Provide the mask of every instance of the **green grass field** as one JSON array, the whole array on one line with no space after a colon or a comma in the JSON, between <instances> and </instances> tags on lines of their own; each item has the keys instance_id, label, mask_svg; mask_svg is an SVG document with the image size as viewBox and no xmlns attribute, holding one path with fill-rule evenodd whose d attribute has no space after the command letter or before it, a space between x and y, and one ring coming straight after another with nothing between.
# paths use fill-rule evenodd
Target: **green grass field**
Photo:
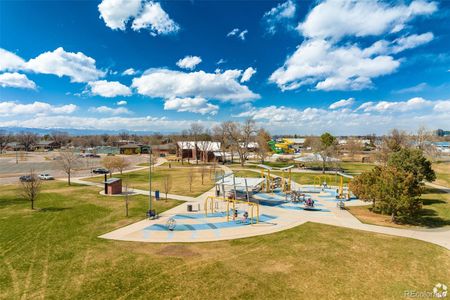
<instances>
[{"instance_id":1,"label":"green grass field","mask_svg":"<svg viewBox=\"0 0 450 300\"><path fill-rule=\"evenodd\" d=\"M142 218L146 207L146 197L131 197L131 218L125 219L123 198L99 196L97 187L76 186L68 187L63 183L46 183L36 205L39 209L35 211L29 210L29 203L17 197L16 186L0 186L0 299L32 299L41 298L64 299L291 299L401 299L405 290L430 291L437 282L450 283L450 252L438 246L420 241L310 223L271 235L230 241L190 244L155 244L102 240L97 236ZM159 201L156 206L161 210L174 206L176 201Z\"/></svg>"},{"instance_id":2,"label":"green grass field","mask_svg":"<svg viewBox=\"0 0 450 300\"><path fill-rule=\"evenodd\" d=\"M435 182L435 183L443 186L450 187L450 161L445 161L447 162L443 162L433 163L433 169L435 170L437 178Z\"/></svg>"},{"instance_id":3,"label":"green grass field","mask_svg":"<svg viewBox=\"0 0 450 300\"><path fill-rule=\"evenodd\" d=\"M170 175L172 179L172 187L169 192L169 194L192 196L198 196L212 188L214 185L214 173L208 169L204 172L204 181L202 185L200 168L196 167L188 168L172 167L174 168L162 167L155 167L152 173L152 190L160 190L163 194L163 181L166 176ZM118 174L113 176L129 182L129 187L132 188L147 190L149 189L149 170L138 170L140 171L129 172L122 175ZM84 179L82 180L93 182L104 182L104 175ZM194 177L192 185L192 189L190 192L188 179L190 170L194 172ZM219 172L222 170L217 168L216 171Z\"/></svg>"},{"instance_id":4,"label":"green grass field","mask_svg":"<svg viewBox=\"0 0 450 300\"><path fill-rule=\"evenodd\" d=\"M377 225L403 228L404 227L411 227L415 226L433 228L446 226L450 226L450 194L444 192L433 188L426 188L424 193L421 198L423 203L422 210L418 216L409 220L404 224L396 224L391 222L390 217L391 216L374 213L369 210L370 206L348 207L349 211L364 223Z\"/></svg>"}]
</instances>

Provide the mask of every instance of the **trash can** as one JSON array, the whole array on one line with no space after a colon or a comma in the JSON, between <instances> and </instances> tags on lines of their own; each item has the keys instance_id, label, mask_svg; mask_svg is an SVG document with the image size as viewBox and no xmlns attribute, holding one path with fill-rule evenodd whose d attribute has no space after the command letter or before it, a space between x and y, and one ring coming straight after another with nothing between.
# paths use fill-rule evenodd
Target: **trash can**
<instances>
[{"instance_id":1,"label":"trash can","mask_svg":"<svg viewBox=\"0 0 450 300\"><path fill-rule=\"evenodd\" d=\"M155 199L158 200L160 199L160 192L161 191L157 190L155 192Z\"/></svg>"},{"instance_id":2,"label":"trash can","mask_svg":"<svg viewBox=\"0 0 450 300\"><path fill-rule=\"evenodd\" d=\"M188 212L192 212L193 210L192 204L188 204L187 206L187 210Z\"/></svg>"},{"instance_id":3,"label":"trash can","mask_svg":"<svg viewBox=\"0 0 450 300\"><path fill-rule=\"evenodd\" d=\"M220 190L216 190L216 197L219 197L220 195Z\"/></svg>"}]
</instances>

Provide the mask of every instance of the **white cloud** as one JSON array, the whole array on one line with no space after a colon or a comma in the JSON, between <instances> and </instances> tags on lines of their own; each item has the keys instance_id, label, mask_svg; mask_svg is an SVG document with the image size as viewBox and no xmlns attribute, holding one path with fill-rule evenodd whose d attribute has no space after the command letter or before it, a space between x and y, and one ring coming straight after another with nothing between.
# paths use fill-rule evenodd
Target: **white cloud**
<instances>
[{"instance_id":1,"label":"white cloud","mask_svg":"<svg viewBox=\"0 0 450 300\"><path fill-rule=\"evenodd\" d=\"M202 62L202 59L198 56L187 56L177 61L176 65L181 68L186 69L193 70L198 64Z\"/></svg>"},{"instance_id":2,"label":"white cloud","mask_svg":"<svg viewBox=\"0 0 450 300\"><path fill-rule=\"evenodd\" d=\"M256 73L256 69L249 67L244 71L240 81L241 83L249 81L254 74Z\"/></svg>"},{"instance_id":3,"label":"white cloud","mask_svg":"<svg viewBox=\"0 0 450 300\"><path fill-rule=\"evenodd\" d=\"M12 101L5 101L0 103L0 116L15 116L30 115L39 116L53 114L70 114L76 111L79 108L73 104L69 104L60 106L56 106L48 103L36 101L32 103L28 104L22 104Z\"/></svg>"},{"instance_id":4,"label":"white cloud","mask_svg":"<svg viewBox=\"0 0 450 300\"><path fill-rule=\"evenodd\" d=\"M248 32L248 30L244 30L240 32L238 36L239 36L240 39L244 41L246 39L246 35Z\"/></svg>"},{"instance_id":5,"label":"white cloud","mask_svg":"<svg viewBox=\"0 0 450 300\"><path fill-rule=\"evenodd\" d=\"M398 90L393 93L399 94L408 93L415 93L420 92L424 90L429 87L427 83L423 82L418 84L417 85L401 89Z\"/></svg>"},{"instance_id":6,"label":"white cloud","mask_svg":"<svg viewBox=\"0 0 450 300\"><path fill-rule=\"evenodd\" d=\"M28 89L36 89L36 85L32 80L28 79L26 75L17 73L18 72L13 72L15 73L6 73L0 74L0 86L3 87L21 88Z\"/></svg>"},{"instance_id":7,"label":"white cloud","mask_svg":"<svg viewBox=\"0 0 450 300\"><path fill-rule=\"evenodd\" d=\"M193 121L191 120L169 120L165 118L160 118L148 116L149 117L85 117L67 116L50 116L44 117L29 118L25 120L9 120L11 121L0 120L0 127L13 127L36 128L62 128L108 130L122 130L125 128L129 130L139 130L165 132L170 132L179 131L185 128L188 128ZM218 123L198 120L197 122L209 128Z\"/></svg>"},{"instance_id":8,"label":"white cloud","mask_svg":"<svg viewBox=\"0 0 450 300\"><path fill-rule=\"evenodd\" d=\"M179 25L172 20L169 16L162 8L159 2L137 0L103 0L98 6L100 16L105 22L106 26L114 30L126 30L127 23L132 19L134 19L131 26L133 30L138 31L142 29L148 29L153 36L160 35L164 35L172 33L176 33L179 29Z\"/></svg>"},{"instance_id":9,"label":"white cloud","mask_svg":"<svg viewBox=\"0 0 450 300\"><path fill-rule=\"evenodd\" d=\"M320 38L330 38L338 40L346 36L355 36L359 37L370 36L376 36L388 32L397 32L403 29L408 21L417 16L424 15L429 15L437 10L437 3L420 0L413 1L408 5L400 4L396 5L374 0L361 1L343 0L327 0L315 6L307 16L304 22L298 25L298 29L305 37Z\"/></svg>"},{"instance_id":10,"label":"white cloud","mask_svg":"<svg viewBox=\"0 0 450 300\"><path fill-rule=\"evenodd\" d=\"M46 52L41 54L35 58L29 60L26 64L27 69L29 69L37 73L49 74L53 74L59 77L66 76L70 77L72 82L86 82L95 80L105 75L105 72L98 70L95 65L95 60L92 58L87 56L81 52L76 53L70 52L66 52L61 46L52 52Z\"/></svg>"},{"instance_id":11,"label":"white cloud","mask_svg":"<svg viewBox=\"0 0 450 300\"><path fill-rule=\"evenodd\" d=\"M164 110L175 110L179 112L188 112L199 113L203 115L208 114L212 115L216 115L219 109L219 106L208 103L205 98L198 97L192 98L189 97L185 98L174 98L166 100L164 104Z\"/></svg>"},{"instance_id":12,"label":"white cloud","mask_svg":"<svg viewBox=\"0 0 450 300\"><path fill-rule=\"evenodd\" d=\"M416 97L410 99L406 101L388 101L370 102L366 102L361 105L357 110L361 110L365 112L371 112L386 113L414 111L414 110L419 111L422 109L433 106L435 102L426 100L420 97Z\"/></svg>"},{"instance_id":13,"label":"white cloud","mask_svg":"<svg viewBox=\"0 0 450 300\"><path fill-rule=\"evenodd\" d=\"M239 28L235 28L228 33L227 32L227 37L231 37L235 36L239 38L244 41L246 39L246 35L248 32L248 30L246 29L241 31Z\"/></svg>"},{"instance_id":14,"label":"white cloud","mask_svg":"<svg viewBox=\"0 0 450 300\"><path fill-rule=\"evenodd\" d=\"M221 58L216 64L218 65L223 64L227 62L225 59Z\"/></svg>"},{"instance_id":15,"label":"white cloud","mask_svg":"<svg viewBox=\"0 0 450 300\"><path fill-rule=\"evenodd\" d=\"M94 112L104 114L118 115L123 114L130 114L131 112L126 108L125 107L113 108L105 106L100 106L98 107L93 107L89 108L90 113L91 112Z\"/></svg>"},{"instance_id":16,"label":"white cloud","mask_svg":"<svg viewBox=\"0 0 450 300\"><path fill-rule=\"evenodd\" d=\"M448 112L450 112L450 100L440 100L434 101L418 98L413 98L406 101L397 101L390 105L385 104L388 101L370 102L364 106L370 110L366 111L360 109L352 110L347 108L337 109L322 109L309 107L304 109L273 105L268 107L250 108L236 116L242 118L252 117L259 125L269 129L271 133L280 134L292 133L303 134L320 134L326 131L339 135L368 134L372 133L385 134L394 128L414 132L423 125L429 128L445 128L448 124Z\"/></svg>"},{"instance_id":17,"label":"white cloud","mask_svg":"<svg viewBox=\"0 0 450 300\"><path fill-rule=\"evenodd\" d=\"M98 6L100 16L105 22L106 26L114 30L118 29L122 30L126 30L126 24L130 18L135 17L139 12L141 8L141 0L103 0Z\"/></svg>"},{"instance_id":18,"label":"white cloud","mask_svg":"<svg viewBox=\"0 0 450 300\"><path fill-rule=\"evenodd\" d=\"M129 75L131 76L136 74L138 72L132 68L129 68L122 72L122 75Z\"/></svg>"},{"instance_id":19,"label":"white cloud","mask_svg":"<svg viewBox=\"0 0 450 300\"><path fill-rule=\"evenodd\" d=\"M143 29L148 29L152 35L165 35L178 32L180 28L178 24L173 21L166 12L162 9L161 4L157 2L150 1L145 3L143 9L139 15L135 18L132 24L132 29L136 31Z\"/></svg>"},{"instance_id":20,"label":"white cloud","mask_svg":"<svg viewBox=\"0 0 450 300\"><path fill-rule=\"evenodd\" d=\"M337 47L324 40L305 40L297 49L294 54L287 58L286 62L270 76L269 80L275 83L283 90L297 89L301 86L315 84L316 89L323 90L358 90L370 87L374 78L394 72L401 64L392 57L383 55L375 56L369 54L355 45L350 45L341 47Z\"/></svg>"},{"instance_id":21,"label":"white cloud","mask_svg":"<svg viewBox=\"0 0 450 300\"><path fill-rule=\"evenodd\" d=\"M120 105L119 106L123 105L127 105L127 101L123 100L116 102L116 105Z\"/></svg>"},{"instance_id":22,"label":"white cloud","mask_svg":"<svg viewBox=\"0 0 450 300\"><path fill-rule=\"evenodd\" d=\"M329 107L329 109L334 109L351 106L352 105L354 104L355 100L354 98L350 98L346 99L342 99L336 102L332 103Z\"/></svg>"},{"instance_id":23,"label":"white cloud","mask_svg":"<svg viewBox=\"0 0 450 300\"><path fill-rule=\"evenodd\" d=\"M13 71L22 69L25 63L25 61L20 57L13 53L6 50L2 48L0 48L0 71Z\"/></svg>"},{"instance_id":24,"label":"white cloud","mask_svg":"<svg viewBox=\"0 0 450 300\"><path fill-rule=\"evenodd\" d=\"M232 29L228 34L227 32L227 37L235 36L236 35L240 32L239 28L236 28Z\"/></svg>"},{"instance_id":25,"label":"white cloud","mask_svg":"<svg viewBox=\"0 0 450 300\"><path fill-rule=\"evenodd\" d=\"M432 32L426 32L428 33L421 34L419 35L415 34L399 38L394 41L394 45L392 48L392 52L394 53L398 53L405 50L417 47L418 46L428 43L433 40L434 36Z\"/></svg>"},{"instance_id":26,"label":"white cloud","mask_svg":"<svg viewBox=\"0 0 450 300\"><path fill-rule=\"evenodd\" d=\"M260 96L251 91L248 87L240 84L237 79L242 75L242 70L228 70L221 73L207 73L203 71L189 72L174 71L165 69L150 69L140 77L133 79L132 87L136 88L138 93L151 97L157 97L165 99L192 97L199 97L209 99L215 99L225 101L231 101L235 102L252 100L260 98Z\"/></svg>"},{"instance_id":27,"label":"white cloud","mask_svg":"<svg viewBox=\"0 0 450 300\"><path fill-rule=\"evenodd\" d=\"M130 88L124 85L117 81L111 81L102 80L98 81L93 81L88 83L89 86L93 95L98 95L104 97L108 97L108 98L120 96L129 96L132 94Z\"/></svg>"},{"instance_id":28,"label":"white cloud","mask_svg":"<svg viewBox=\"0 0 450 300\"><path fill-rule=\"evenodd\" d=\"M287 2L281 3L274 7L263 15L263 21L266 25L266 29L269 33L274 34L278 25L287 22L285 21L291 19L295 16L296 8L296 4L292 0L288 0Z\"/></svg>"}]
</instances>

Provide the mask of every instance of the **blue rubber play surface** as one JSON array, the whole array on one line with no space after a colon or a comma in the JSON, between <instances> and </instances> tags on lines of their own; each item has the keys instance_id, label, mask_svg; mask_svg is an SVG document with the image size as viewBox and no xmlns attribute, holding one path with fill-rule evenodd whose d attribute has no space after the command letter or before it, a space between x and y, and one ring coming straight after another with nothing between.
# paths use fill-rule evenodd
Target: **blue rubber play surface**
<instances>
[{"instance_id":1,"label":"blue rubber play surface","mask_svg":"<svg viewBox=\"0 0 450 300\"><path fill-rule=\"evenodd\" d=\"M211 223L189 224L177 224L173 231L189 231L204 230L219 229L237 227L249 225L251 224L249 219L246 223L238 220L234 220L236 221L222 222ZM155 224L144 228L144 230L153 231L169 231L166 225L162 224ZM259 222L267 222L277 218L270 215L262 214L259 218ZM254 218L252 223L256 223L256 218Z\"/></svg>"}]
</instances>

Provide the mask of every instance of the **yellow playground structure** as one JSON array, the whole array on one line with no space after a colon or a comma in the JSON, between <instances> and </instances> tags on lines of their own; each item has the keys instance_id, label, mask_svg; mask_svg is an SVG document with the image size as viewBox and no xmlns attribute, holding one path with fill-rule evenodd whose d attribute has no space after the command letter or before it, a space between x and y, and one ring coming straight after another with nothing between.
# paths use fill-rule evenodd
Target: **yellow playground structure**
<instances>
[{"instance_id":1,"label":"yellow playground structure","mask_svg":"<svg viewBox=\"0 0 450 300\"><path fill-rule=\"evenodd\" d=\"M334 177L333 176L329 174L322 174L324 175L316 176L314 178L314 186L315 188L319 188L325 184L327 186L336 186L338 189L338 195L339 199L349 199L350 197L350 191L347 185L344 186L344 176L340 174L335 174L334 179L334 183L332 179Z\"/></svg>"},{"instance_id":2,"label":"yellow playground structure","mask_svg":"<svg viewBox=\"0 0 450 300\"><path fill-rule=\"evenodd\" d=\"M256 209L256 223L259 223L259 204L244 200L231 199L220 197L216 197L210 196L205 199L204 205L205 215L208 216L208 210L211 214L220 210L219 203L226 202L226 206L227 222L230 221L230 204L231 202L232 213L231 217L234 221L236 217L235 212L237 206L242 204L248 206L250 213L250 224L253 224L255 214L254 209Z\"/></svg>"},{"instance_id":3,"label":"yellow playground structure","mask_svg":"<svg viewBox=\"0 0 450 300\"><path fill-rule=\"evenodd\" d=\"M272 151L278 154L291 154L295 153L295 149L292 148L292 146L294 143L294 142L286 138L284 138L280 140L282 141L275 141L273 140L268 143Z\"/></svg>"},{"instance_id":4,"label":"yellow playground structure","mask_svg":"<svg viewBox=\"0 0 450 300\"><path fill-rule=\"evenodd\" d=\"M273 168L269 166L263 165L258 165L261 169L261 178L265 179L263 186L263 190L267 193L272 192L275 188L280 187L283 192L290 192L292 189L292 181L291 170L294 166L293 165L281 168ZM272 178L271 171L281 171L281 177L278 177ZM278 181L277 183L277 178L279 178Z\"/></svg>"}]
</instances>

